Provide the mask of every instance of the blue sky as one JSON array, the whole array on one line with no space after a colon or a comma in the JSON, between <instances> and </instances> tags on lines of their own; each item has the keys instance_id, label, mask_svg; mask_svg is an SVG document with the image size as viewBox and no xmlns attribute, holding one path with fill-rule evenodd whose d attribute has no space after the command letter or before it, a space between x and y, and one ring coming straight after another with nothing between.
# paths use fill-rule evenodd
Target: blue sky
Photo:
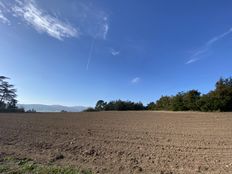
<instances>
[{"instance_id":1,"label":"blue sky","mask_svg":"<svg viewBox=\"0 0 232 174\"><path fill-rule=\"evenodd\" d=\"M141 101L145 104L156 100L162 95L170 95L191 89L199 89L203 94L214 88L215 81L221 77L229 77L232 73L232 53L231 49L232 41L232 1L228 0L155 0L142 1L122 0L113 1L105 0L11 0L0 0L0 74L10 77L12 82L18 90L18 99L20 103L31 103L52 104L93 106L98 99L109 100L121 99L126 100Z\"/></svg>"}]
</instances>

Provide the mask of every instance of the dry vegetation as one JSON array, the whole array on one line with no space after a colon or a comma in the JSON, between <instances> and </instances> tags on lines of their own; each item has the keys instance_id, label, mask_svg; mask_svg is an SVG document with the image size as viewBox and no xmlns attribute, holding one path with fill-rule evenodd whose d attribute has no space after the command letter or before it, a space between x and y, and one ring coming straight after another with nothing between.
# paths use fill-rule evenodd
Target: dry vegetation
<instances>
[{"instance_id":1,"label":"dry vegetation","mask_svg":"<svg viewBox=\"0 0 232 174\"><path fill-rule=\"evenodd\" d=\"M0 114L0 168L5 174L9 162L11 165L13 161L5 160L10 158L19 160L16 166L21 162L21 159L30 159L35 167L35 169L58 170L72 170L66 166L78 167L78 171L82 169L92 170L95 173L155 173L159 174L192 173L208 173L212 174L225 173L232 173L232 113L205 113L183 112L144 112L114 112L68 113L37 113L7 114Z\"/></svg>"}]
</instances>

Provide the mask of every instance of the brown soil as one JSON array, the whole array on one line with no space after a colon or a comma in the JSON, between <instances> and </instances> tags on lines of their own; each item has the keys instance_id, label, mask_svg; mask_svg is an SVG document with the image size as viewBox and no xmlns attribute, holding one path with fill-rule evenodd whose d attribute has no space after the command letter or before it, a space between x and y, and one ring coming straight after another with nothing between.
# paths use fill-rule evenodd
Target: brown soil
<instances>
[{"instance_id":1,"label":"brown soil","mask_svg":"<svg viewBox=\"0 0 232 174\"><path fill-rule=\"evenodd\" d=\"M127 174L132 173L183 174L208 173L212 174L225 173L225 174L232 173L232 113L218 113L154 112L99 112L97 113L54 113L10 114L0 114L0 158L4 156L12 156L20 158L29 158L43 164L50 163L61 165L70 165L79 166L82 168L92 169L95 173L112 173L114 174L123 173Z\"/></svg>"}]
</instances>

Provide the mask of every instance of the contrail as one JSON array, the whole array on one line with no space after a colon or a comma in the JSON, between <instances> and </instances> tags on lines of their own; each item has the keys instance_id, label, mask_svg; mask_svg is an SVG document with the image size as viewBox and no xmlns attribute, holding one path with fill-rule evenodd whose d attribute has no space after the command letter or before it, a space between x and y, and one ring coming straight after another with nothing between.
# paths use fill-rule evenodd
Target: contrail
<instances>
[{"instance_id":1,"label":"contrail","mask_svg":"<svg viewBox=\"0 0 232 174\"><path fill-rule=\"evenodd\" d=\"M92 40L89 53L88 60L86 67L86 71L87 70L89 69L89 65L91 61L92 57L93 50L95 45L95 40L97 39L93 38L93 40Z\"/></svg>"},{"instance_id":2,"label":"contrail","mask_svg":"<svg viewBox=\"0 0 232 174\"><path fill-rule=\"evenodd\" d=\"M232 28L229 29L229 30L221 34L214 37L207 42L206 42L204 46L196 51L193 55L189 57L189 59L186 63L186 64L190 64L195 62L201 59L200 56L202 56L209 51L214 44L218 41L224 38L228 35L232 33Z\"/></svg>"},{"instance_id":3,"label":"contrail","mask_svg":"<svg viewBox=\"0 0 232 174\"><path fill-rule=\"evenodd\" d=\"M232 32L232 28L231 28L226 32L222 33L222 34L215 37L208 41L206 44L209 46L213 44L217 41L221 39L222 39L228 35Z\"/></svg>"}]
</instances>

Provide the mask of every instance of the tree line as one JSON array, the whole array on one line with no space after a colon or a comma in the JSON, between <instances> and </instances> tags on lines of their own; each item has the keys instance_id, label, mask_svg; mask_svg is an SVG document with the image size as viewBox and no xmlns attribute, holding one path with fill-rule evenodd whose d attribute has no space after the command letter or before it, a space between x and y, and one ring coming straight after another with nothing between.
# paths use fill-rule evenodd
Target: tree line
<instances>
[{"instance_id":1,"label":"tree line","mask_svg":"<svg viewBox=\"0 0 232 174\"><path fill-rule=\"evenodd\" d=\"M169 96L161 96L156 102L152 102L145 106L144 106L142 102L137 102L117 100L108 102L102 100L98 100L94 108L89 108L84 111L117 111L138 110L136 111L145 110L155 110L178 111L220 111L224 112L228 111L232 111L232 77L228 78L221 78L217 81L215 85L215 89L211 90L206 94L202 94L197 90L190 90L186 92L179 92L175 95ZM14 86L7 81L10 79L4 76L0 76L0 112L25 112L23 108L17 108L17 91ZM30 112L35 112L34 110Z\"/></svg>"},{"instance_id":2,"label":"tree line","mask_svg":"<svg viewBox=\"0 0 232 174\"><path fill-rule=\"evenodd\" d=\"M98 100L95 106L95 108L90 107L83 111L89 112L98 111L124 111L137 110L137 111L141 110L145 110L143 103L139 102L135 102L127 101L117 100L108 102L108 103L102 100Z\"/></svg>"},{"instance_id":3,"label":"tree line","mask_svg":"<svg viewBox=\"0 0 232 174\"><path fill-rule=\"evenodd\" d=\"M23 108L19 108L17 107L17 103L18 101L16 100L17 94L16 95L17 90L13 87L15 86L11 84L7 81L9 78L4 76L0 76L0 112L24 112L24 110Z\"/></svg>"},{"instance_id":4,"label":"tree line","mask_svg":"<svg viewBox=\"0 0 232 174\"><path fill-rule=\"evenodd\" d=\"M175 95L169 96L163 96L155 102L152 102L145 106L140 102L137 103L135 102L118 100L114 101L106 102L102 100L97 101L95 108L89 108L84 111L106 111L115 110L119 111L134 110L155 110L178 111L202 111L206 112L211 111L220 111L224 112L228 111L232 111L232 78L230 77L228 78L221 78L216 82L214 90L210 91L206 94L202 94L197 90L190 90L186 92L179 92Z\"/></svg>"}]
</instances>

